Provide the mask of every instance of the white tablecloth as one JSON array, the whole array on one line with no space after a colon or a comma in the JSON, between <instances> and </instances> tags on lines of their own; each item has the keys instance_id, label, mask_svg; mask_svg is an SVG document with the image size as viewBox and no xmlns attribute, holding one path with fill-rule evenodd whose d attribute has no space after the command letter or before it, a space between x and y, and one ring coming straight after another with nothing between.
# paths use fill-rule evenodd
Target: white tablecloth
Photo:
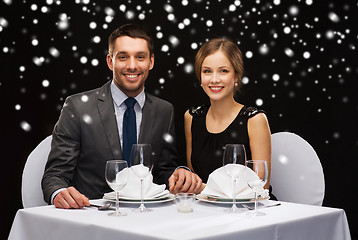
<instances>
[{"instance_id":1,"label":"white tablecloth","mask_svg":"<svg viewBox=\"0 0 358 240\"><path fill-rule=\"evenodd\" d=\"M15 217L9 237L10 240L38 240L45 239L58 240L82 239L86 240L93 239L218 239L224 239L293 240L297 239L314 240L351 240L347 219L344 210L340 209L321 207L282 202L282 206L260 209L267 214L261 217L249 217L245 213L233 214L222 212L231 205L222 205L202 202L198 202L193 213L178 213L174 202L150 205L154 210L149 213L138 213L131 211L139 205L127 204L120 204L120 210L129 214L123 217L113 217L107 216L108 211L99 211L95 208L87 208L76 210L69 210L57 209L53 206L38 207L19 210ZM271 204L276 202L267 201Z\"/></svg>"}]
</instances>

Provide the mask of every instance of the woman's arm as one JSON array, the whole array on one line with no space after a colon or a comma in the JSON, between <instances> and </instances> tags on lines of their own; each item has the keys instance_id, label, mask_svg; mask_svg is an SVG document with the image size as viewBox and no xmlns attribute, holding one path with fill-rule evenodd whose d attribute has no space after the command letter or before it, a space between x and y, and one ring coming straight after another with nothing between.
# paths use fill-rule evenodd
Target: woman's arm
<instances>
[{"instance_id":1,"label":"woman's arm","mask_svg":"<svg viewBox=\"0 0 358 240\"><path fill-rule=\"evenodd\" d=\"M253 160L266 160L268 169L268 180L265 186L266 189L268 189L270 185L271 165L271 134L269 124L266 115L263 113L259 113L253 117L248 120L248 131L250 142L251 155Z\"/></svg>"},{"instance_id":2,"label":"woman's arm","mask_svg":"<svg viewBox=\"0 0 358 240\"><path fill-rule=\"evenodd\" d=\"M189 110L187 110L184 115L184 127L186 143L186 148L187 166L194 172L191 162L192 144L192 137L191 130L192 118L194 118L190 115Z\"/></svg>"}]
</instances>

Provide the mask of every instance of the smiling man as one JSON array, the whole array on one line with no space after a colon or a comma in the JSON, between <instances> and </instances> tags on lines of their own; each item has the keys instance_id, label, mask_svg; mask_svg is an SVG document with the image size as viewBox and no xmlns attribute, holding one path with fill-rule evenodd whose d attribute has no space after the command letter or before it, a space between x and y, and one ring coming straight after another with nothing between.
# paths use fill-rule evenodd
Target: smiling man
<instances>
[{"instance_id":1,"label":"smiling man","mask_svg":"<svg viewBox=\"0 0 358 240\"><path fill-rule=\"evenodd\" d=\"M79 208L89 205L88 199L102 198L104 193L112 191L106 183L104 174L106 161L112 159L124 159L129 161L128 152L132 143L151 143L154 156L153 181L158 184L166 184L172 193L181 192L200 192L203 187L201 179L195 174L183 168L178 168L178 160L175 146L174 111L172 104L145 92L144 88L149 72L154 65L153 41L149 34L141 27L133 24L128 24L120 27L112 32L109 38L109 52L107 56L107 65L113 73L113 79L100 88L71 96L67 98L58 121L54 127L52 145L42 182L42 187L45 201L59 208ZM134 123L128 123L125 119L127 111L131 109ZM128 134L129 125L133 125L134 133ZM130 107L127 103L128 99L133 103Z\"/></svg>"},{"instance_id":2,"label":"smiling man","mask_svg":"<svg viewBox=\"0 0 358 240\"><path fill-rule=\"evenodd\" d=\"M119 89L129 97L134 97L143 91L144 85L150 71L154 65L154 55L149 48L146 40L142 38L133 38L128 36L124 36L114 39L110 38L110 43L109 47L112 53L107 55L107 63L109 68L113 71L114 83Z\"/></svg>"}]
</instances>

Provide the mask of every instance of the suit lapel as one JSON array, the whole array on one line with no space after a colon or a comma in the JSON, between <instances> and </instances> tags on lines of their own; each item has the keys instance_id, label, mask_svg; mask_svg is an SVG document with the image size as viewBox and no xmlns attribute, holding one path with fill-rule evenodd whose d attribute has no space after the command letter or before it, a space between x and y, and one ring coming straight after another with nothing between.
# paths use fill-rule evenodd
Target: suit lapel
<instances>
[{"instance_id":1,"label":"suit lapel","mask_svg":"<svg viewBox=\"0 0 358 240\"><path fill-rule=\"evenodd\" d=\"M118 131L118 127L117 125L115 113L114 106L110 89L111 82L109 82L100 89L98 99L97 106L107 138L109 144L111 149L112 153L114 159L119 159L122 157L122 153Z\"/></svg>"},{"instance_id":2,"label":"suit lapel","mask_svg":"<svg viewBox=\"0 0 358 240\"><path fill-rule=\"evenodd\" d=\"M138 143L151 143L151 139L150 139L152 135L151 133L153 125L155 122L155 114L156 116L154 105L153 107L152 101L149 95L147 93L145 103L143 107L142 121L140 131L139 140L138 138Z\"/></svg>"}]
</instances>

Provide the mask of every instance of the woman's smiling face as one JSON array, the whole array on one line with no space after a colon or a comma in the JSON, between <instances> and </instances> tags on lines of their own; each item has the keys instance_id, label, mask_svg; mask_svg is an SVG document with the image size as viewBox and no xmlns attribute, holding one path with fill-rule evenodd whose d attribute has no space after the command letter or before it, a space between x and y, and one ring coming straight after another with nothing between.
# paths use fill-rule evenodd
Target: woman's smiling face
<instances>
[{"instance_id":1,"label":"woman's smiling face","mask_svg":"<svg viewBox=\"0 0 358 240\"><path fill-rule=\"evenodd\" d=\"M210 99L214 101L229 97L233 99L235 80L235 71L231 63L224 53L220 49L212 54L207 56L204 60L202 64L201 71L201 84L203 89Z\"/></svg>"}]
</instances>

